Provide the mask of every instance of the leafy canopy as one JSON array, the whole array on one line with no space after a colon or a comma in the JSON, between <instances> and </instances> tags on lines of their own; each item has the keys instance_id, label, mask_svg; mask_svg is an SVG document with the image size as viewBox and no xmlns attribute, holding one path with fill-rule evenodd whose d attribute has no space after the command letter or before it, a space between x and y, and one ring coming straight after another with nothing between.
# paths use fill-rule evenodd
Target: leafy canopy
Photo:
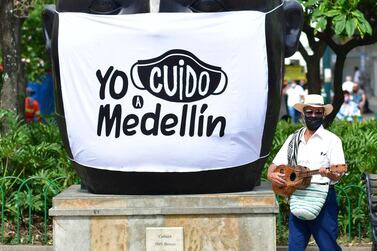
<instances>
[{"instance_id":1,"label":"leafy canopy","mask_svg":"<svg viewBox=\"0 0 377 251\"><path fill-rule=\"evenodd\" d=\"M52 4L55 2L52 0L34 0L34 4L30 6L27 17L23 23L21 33L22 53L22 60L25 65L27 77L27 79L38 82L40 77L50 70L50 65L47 52L45 47L45 43L43 27L42 18L42 12L46 4Z\"/></svg>"},{"instance_id":2,"label":"leafy canopy","mask_svg":"<svg viewBox=\"0 0 377 251\"><path fill-rule=\"evenodd\" d=\"M373 31L372 27L368 20L371 15L377 16L377 1L373 0L320 0L322 1L314 0L301 0L301 2L304 6L307 14L311 19L311 25L315 30L317 32L324 32L329 25L334 33L341 38L351 37L354 35L358 35L362 38L366 35L372 35Z\"/></svg>"}]
</instances>

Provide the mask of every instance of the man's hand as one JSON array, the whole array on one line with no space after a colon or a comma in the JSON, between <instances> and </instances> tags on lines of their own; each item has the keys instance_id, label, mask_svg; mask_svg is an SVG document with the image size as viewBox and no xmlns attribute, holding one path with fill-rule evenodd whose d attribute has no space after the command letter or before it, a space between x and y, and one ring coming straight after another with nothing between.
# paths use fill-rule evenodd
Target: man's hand
<instances>
[{"instance_id":1,"label":"man's hand","mask_svg":"<svg viewBox=\"0 0 377 251\"><path fill-rule=\"evenodd\" d=\"M339 180L341 176L340 174L331 172L328 168L321 167L319 170L319 172L322 177L326 177L333 181L337 181Z\"/></svg>"},{"instance_id":2,"label":"man's hand","mask_svg":"<svg viewBox=\"0 0 377 251\"><path fill-rule=\"evenodd\" d=\"M319 169L319 174L323 177L328 177L329 173L330 175L330 170L326 168L322 167Z\"/></svg>"},{"instance_id":3,"label":"man's hand","mask_svg":"<svg viewBox=\"0 0 377 251\"><path fill-rule=\"evenodd\" d=\"M267 179L270 181L279 185L286 185L286 182L284 178L285 176L286 175L278 172L274 172L277 166L275 164L271 164L269 168L268 167Z\"/></svg>"},{"instance_id":4,"label":"man's hand","mask_svg":"<svg viewBox=\"0 0 377 251\"><path fill-rule=\"evenodd\" d=\"M267 176L268 180L269 180L274 183L281 185L286 185L286 181L284 180L284 176L286 175L276 172L271 172L270 174L269 172Z\"/></svg>"}]
</instances>

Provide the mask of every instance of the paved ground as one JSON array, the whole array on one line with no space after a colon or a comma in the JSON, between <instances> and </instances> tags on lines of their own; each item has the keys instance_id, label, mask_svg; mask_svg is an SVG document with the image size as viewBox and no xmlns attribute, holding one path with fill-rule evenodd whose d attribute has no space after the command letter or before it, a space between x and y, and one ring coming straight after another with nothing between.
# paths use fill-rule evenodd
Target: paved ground
<instances>
[{"instance_id":1,"label":"paved ground","mask_svg":"<svg viewBox=\"0 0 377 251\"><path fill-rule=\"evenodd\" d=\"M372 110L376 112L377 112L377 96L372 96L374 97L370 97L368 98L369 100L370 105Z\"/></svg>"},{"instance_id":2,"label":"paved ground","mask_svg":"<svg viewBox=\"0 0 377 251\"><path fill-rule=\"evenodd\" d=\"M366 118L377 118L377 96L372 96L374 97L368 97L369 103L369 107L373 112L374 113L364 114L365 119Z\"/></svg>"},{"instance_id":3,"label":"paved ground","mask_svg":"<svg viewBox=\"0 0 377 251\"><path fill-rule=\"evenodd\" d=\"M0 245L0 251L53 251L53 247L52 246L48 246L30 245Z\"/></svg>"},{"instance_id":4,"label":"paved ground","mask_svg":"<svg viewBox=\"0 0 377 251\"><path fill-rule=\"evenodd\" d=\"M363 246L353 247L345 247L341 246L342 250L343 251L371 251L371 245L367 246ZM311 246L307 248L306 249L305 251L320 251L318 247ZM288 250L287 246L278 246L277 249L277 251L288 251Z\"/></svg>"},{"instance_id":5,"label":"paved ground","mask_svg":"<svg viewBox=\"0 0 377 251\"><path fill-rule=\"evenodd\" d=\"M0 251L53 251L53 247L51 246L46 246L26 245L12 245L14 246L8 245L0 245ZM367 246L357 247L342 247L342 251L370 251L371 249L371 245ZM286 246L278 246L276 251L286 251L288 250ZM318 251L320 250L316 247L309 247L305 250L308 251Z\"/></svg>"}]
</instances>

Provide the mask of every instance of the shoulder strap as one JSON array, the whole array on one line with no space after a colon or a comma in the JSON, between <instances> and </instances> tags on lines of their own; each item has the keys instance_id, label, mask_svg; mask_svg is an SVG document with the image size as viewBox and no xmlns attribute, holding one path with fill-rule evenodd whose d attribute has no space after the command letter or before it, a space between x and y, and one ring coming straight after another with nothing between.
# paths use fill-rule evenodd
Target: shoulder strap
<instances>
[{"instance_id":1,"label":"shoulder strap","mask_svg":"<svg viewBox=\"0 0 377 251\"><path fill-rule=\"evenodd\" d=\"M300 138L301 138L304 131L304 128L301 128L295 132L292 137L290 142L289 142L287 154L288 161L288 165L291 166L296 166L297 164L298 147L300 142Z\"/></svg>"}]
</instances>

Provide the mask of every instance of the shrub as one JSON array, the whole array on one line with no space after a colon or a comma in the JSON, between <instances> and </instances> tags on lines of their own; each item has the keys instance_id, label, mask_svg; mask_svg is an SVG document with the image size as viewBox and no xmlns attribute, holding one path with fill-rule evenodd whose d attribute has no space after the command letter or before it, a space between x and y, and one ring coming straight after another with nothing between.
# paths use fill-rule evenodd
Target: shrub
<instances>
[{"instance_id":1,"label":"shrub","mask_svg":"<svg viewBox=\"0 0 377 251\"><path fill-rule=\"evenodd\" d=\"M5 204L4 213L6 225L14 226L17 223L33 223L29 215L29 205L32 204L31 209L34 216L44 216L45 199L44 196L47 195L47 209L51 207L51 198L57 193L63 190L74 182L77 178L66 152L63 147L58 128L53 118L47 118L45 124L26 124L13 113L5 110L0 110L0 127L7 127L6 132L0 133L0 194L3 193ZM5 242L11 241L14 236L5 236Z\"/></svg>"}]
</instances>

